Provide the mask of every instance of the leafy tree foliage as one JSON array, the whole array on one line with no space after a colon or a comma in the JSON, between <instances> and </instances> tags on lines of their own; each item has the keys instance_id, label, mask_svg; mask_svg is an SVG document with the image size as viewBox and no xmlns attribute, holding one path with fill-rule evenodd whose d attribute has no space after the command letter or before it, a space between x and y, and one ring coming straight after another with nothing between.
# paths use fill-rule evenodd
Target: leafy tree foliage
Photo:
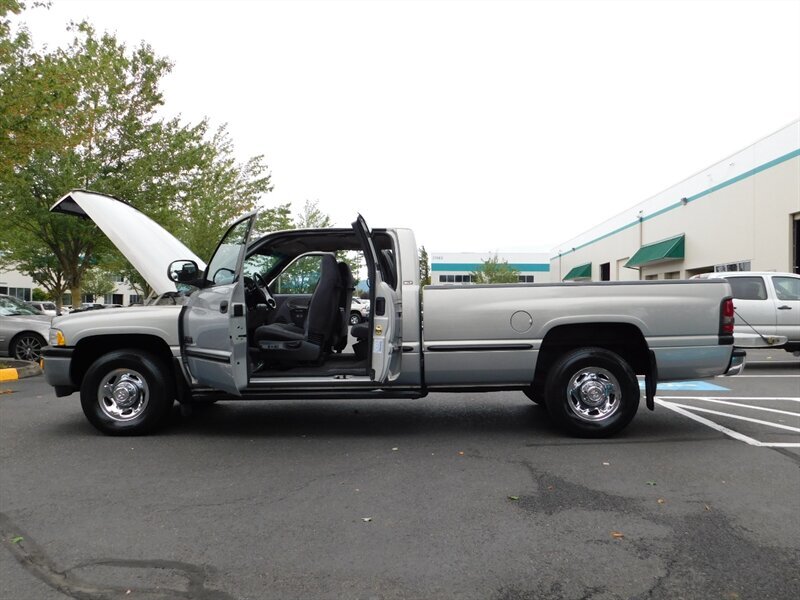
<instances>
[{"instance_id":1,"label":"leafy tree foliage","mask_svg":"<svg viewBox=\"0 0 800 600\"><path fill-rule=\"evenodd\" d=\"M83 282L83 290L84 294L92 296L95 298L102 297L113 292L116 286L114 275L98 267L90 268L85 274Z\"/></svg>"},{"instance_id":2,"label":"leafy tree foliage","mask_svg":"<svg viewBox=\"0 0 800 600\"><path fill-rule=\"evenodd\" d=\"M428 254L424 246L419 247L419 268L421 285L423 286L432 284L431 283L430 264Z\"/></svg>"},{"instance_id":3,"label":"leafy tree foliage","mask_svg":"<svg viewBox=\"0 0 800 600\"><path fill-rule=\"evenodd\" d=\"M261 155L238 165L233 156L233 145L224 127L211 134L207 120L190 126L177 119L158 118L157 111L164 101L158 84L172 66L144 43L130 50L111 34L98 34L87 22L71 27L76 37L68 47L47 53L36 52L24 27L13 28L9 14L19 14L26 6L13 0L0 0L0 179L0 213L7 217L8 226L0 230L0 249L4 260L32 277L58 299L64 285L79 299L85 273L100 260L107 261L115 254L105 238L91 222L48 213L49 206L69 189L87 188L123 198L180 237L197 255L207 259L229 220L234 216L254 208L262 195L271 190L270 177ZM263 220L289 212L287 206L265 214ZM128 269L130 281L136 285L138 276ZM119 270L126 271L118 256Z\"/></svg>"},{"instance_id":4,"label":"leafy tree foliage","mask_svg":"<svg viewBox=\"0 0 800 600\"><path fill-rule=\"evenodd\" d=\"M519 271L510 266L506 260L500 261L496 253L494 256L484 261L481 267L471 274L474 283L484 284L505 283L517 283L519 280Z\"/></svg>"}]
</instances>

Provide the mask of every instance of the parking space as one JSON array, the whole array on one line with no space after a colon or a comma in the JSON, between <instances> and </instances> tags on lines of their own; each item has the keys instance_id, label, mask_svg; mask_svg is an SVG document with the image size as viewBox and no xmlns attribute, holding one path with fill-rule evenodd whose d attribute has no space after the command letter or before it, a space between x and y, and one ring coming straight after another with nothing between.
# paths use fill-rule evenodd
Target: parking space
<instances>
[{"instance_id":1,"label":"parking space","mask_svg":"<svg viewBox=\"0 0 800 600\"><path fill-rule=\"evenodd\" d=\"M800 447L800 360L788 355L752 360L741 377L663 384L655 412L641 408L632 425L618 436L600 440L568 438L550 424L546 411L518 392L487 394L432 394L425 399L378 402L365 400L219 403L187 415L175 414L175 425L155 436L116 438L101 436L84 420L77 395L57 399L40 376L1 384L0 392L0 599L27 600L81 598L333 599L337 598L507 600L514 598L626 598L658 600L677 598L800 598L797 564L800 557Z\"/></svg>"},{"instance_id":2,"label":"parking space","mask_svg":"<svg viewBox=\"0 0 800 600\"><path fill-rule=\"evenodd\" d=\"M660 406L742 442L753 446L795 449L800 449L800 359L785 352L759 350L748 352L747 366L743 374L732 378L718 378L710 382L675 382L659 386L656 404Z\"/></svg>"}]
</instances>

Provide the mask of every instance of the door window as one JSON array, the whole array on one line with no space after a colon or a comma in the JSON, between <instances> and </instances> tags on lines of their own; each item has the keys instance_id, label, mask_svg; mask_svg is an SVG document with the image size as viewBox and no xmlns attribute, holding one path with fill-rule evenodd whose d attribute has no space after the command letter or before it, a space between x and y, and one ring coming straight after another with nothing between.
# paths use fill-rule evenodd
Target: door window
<instances>
[{"instance_id":1,"label":"door window","mask_svg":"<svg viewBox=\"0 0 800 600\"><path fill-rule=\"evenodd\" d=\"M274 286L276 294L312 294L319 280L321 271L321 261L322 257L318 255L308 255L299 258L279 275Z\"/></svg>"},{"instance_id":2,"label":"door window","mask_svg":"<svg viewBox=\"0 0 800 600\"><path fill-rule=\"evenodd\" d=\"M207 269L206 280L213 285L226 285L232 283L236 280L236 268L242 247L246 244L248 231L251 219L246 219L234 225L226 234L219 245Z\"/></svg>"},{"instance_id":3,"label":"door window","mask_svg":"<svg viewBox=\"0 0 800 600\"><path fill-rule=\"evenodd\" d=\"M800 278L781 277L777 276L773 277L773 281L776 293L778 299L784 301L795 301L800 300Z\"/></svg>"},{"instance_id":4,"label":"door window","mask_svg":"<svg viewBox=\"0 0 800 600\"><path fill-rule=\"evenodd\" d=\"M767 300L767 293L764 281L762 277L731 277L727 279L731 286L734 298L745 300Z\"/></svg>"}]
</instances>

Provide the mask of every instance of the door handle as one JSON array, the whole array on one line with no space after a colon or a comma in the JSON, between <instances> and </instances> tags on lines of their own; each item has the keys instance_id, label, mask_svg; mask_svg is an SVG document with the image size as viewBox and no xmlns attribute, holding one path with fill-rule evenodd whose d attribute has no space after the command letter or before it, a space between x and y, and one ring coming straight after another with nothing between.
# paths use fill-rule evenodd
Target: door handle
<instances>
[{"instance_id":1,"label":"door handle","mask_svg":"<svg viewBox=\"0 0 800 600\"><path fill-rule=\"evenodd\" d=\"M225 300L220 303L220 307L219 308L220 312L224 314L227 313L228 307L229 304L227 300Z\"/></svg>"},{"instance_id":2,"label":"door handle","mask_svg":"<svg viewBox=\"0 0 800 600\"><path fill-rule=\"evenodd\" d=\"M778 310L791 310L792 308L792 307L787 305L783 305L778 307Z\"/></svg>"}]
</instances>

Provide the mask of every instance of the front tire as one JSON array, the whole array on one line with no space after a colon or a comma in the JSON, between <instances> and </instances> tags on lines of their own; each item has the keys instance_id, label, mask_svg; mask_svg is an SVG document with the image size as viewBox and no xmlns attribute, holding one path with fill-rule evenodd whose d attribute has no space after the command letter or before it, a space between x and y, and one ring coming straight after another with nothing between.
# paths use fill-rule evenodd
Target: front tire
<instances>
[{"instance_id":1,"label":"front tire","mask_svg":"<svg viewBox=\"0 0 800 600\"><path fill-rule=\"evenodd\" d=\"M555 423L570 434L580 437L597 438L606 437L619 432L629 424L637 412L640 398L639 384L636 375L628 363L616 353L600 348L584 348L568 352L560 357L549 371L545 387L545 400L549 414Z\"/></svg>"},{"instance_id":2,"label":"front tire","mask_svg":"<svg viewBox=\"0 0 800 600\"><path fill-rule=\"evenodd\" d=\"M362 319L360 314L356 312L351 312L349 320L350 325L356 325L362 322Z\"/></svg>"},{"instance_id":3,"label":"front tire","mask_svg":"<svg viewBox=\"0 0 800 600\"><path fill-rule=\"evenodd\" d=\"M174 386L172 376L161 360L152 354L136 350L118 350L100 357L90 366L83 379L80 393L82 410L90 423L103 433L109 435L139 435L149 433L164 425L168 420L174 399Z\"/></svg>"},{"instance_id":4,"label":"front tire","mask_svg":"<svg viewBox=\"0 0 800 600\"><path fill-rule=\"evenodd\" d=\"M43 337L35 333L29 332L20 334L13 340L9 347L9 355L18 360L30 361L35 362L39 362L41 358L41 353L42 349L45 345L45 341Z\"/></svg>"}]
</instances>

